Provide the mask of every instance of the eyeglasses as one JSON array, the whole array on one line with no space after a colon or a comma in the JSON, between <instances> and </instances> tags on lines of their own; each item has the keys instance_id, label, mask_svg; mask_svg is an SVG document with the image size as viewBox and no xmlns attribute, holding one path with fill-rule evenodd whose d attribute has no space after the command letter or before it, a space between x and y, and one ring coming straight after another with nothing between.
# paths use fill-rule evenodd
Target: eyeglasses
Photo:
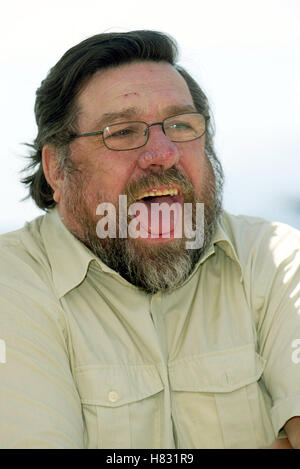
<instances>
[{"instance_id":1,"label":"eyeglasses","mask_svg":"<svg viewBox=\"0 0 300 469\"><path fill-rule=\"evenodd\" d=\"M149 128L156 125L161 125L164 134L173 142L185 142L195 140L203 136L206 131L206 122L209 118L197 112L191 112L174 115L167 118L160 122L155 122L151 124L141 121L131 121L111 124L107 126L102 130L94 132L79 134L74 134L70 136L70 140L81 137L102 135L103 141L106 147L112 150L117 151L133 150L144 146L148 142L149 136Z\"/></svg>"}]
</instances>

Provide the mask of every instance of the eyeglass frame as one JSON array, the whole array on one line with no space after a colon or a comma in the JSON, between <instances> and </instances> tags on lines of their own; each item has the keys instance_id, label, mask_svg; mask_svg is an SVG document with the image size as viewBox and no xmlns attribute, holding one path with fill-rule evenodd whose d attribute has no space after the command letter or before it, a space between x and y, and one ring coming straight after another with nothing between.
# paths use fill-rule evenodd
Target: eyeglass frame
<instances>
[{"instance_id":1,"label":"eyeglass frame","mask_svg":"<svg viewBox=\"0 0 300 469\"><path fill-rule=\"evenodd\" d=\"M178 141L169 139L171 141L175 143L182 143L196 140L200 138L207 132L206 123L210 118L210 116L205 116L201 113L197 111L193 112L189 112L181 113L166 117L162 122L156 122L149 124L144 121L123 121L110 124L106 125L102 130L80 134L73 134L69 136L70 141L77 138L82 137L94 136L98 135L102 135L102 139L104 144L109 150L114 151L129 151L134 150L140 148L144 146L148 143L150 133L149 128L156 125L161 125L162 130L165 136L169 138L165 133L164 124L166 120L179 116L189 114L197 114L202 116L205 120L205 129L203 133L199 136L192 139L186 140L182 140ZM145 143L136 147L128 149L118 149L110 148L106 143L104 136L104 130L108 127L123 124L129 123L141 123L147 125L146 129L147 135Z\"/></svg>"}]
</instances>

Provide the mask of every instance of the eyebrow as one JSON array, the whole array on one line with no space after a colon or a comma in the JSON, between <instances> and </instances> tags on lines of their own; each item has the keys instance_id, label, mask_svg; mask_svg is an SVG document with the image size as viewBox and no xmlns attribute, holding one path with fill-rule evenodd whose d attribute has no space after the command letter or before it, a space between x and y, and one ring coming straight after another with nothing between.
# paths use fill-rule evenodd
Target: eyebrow
<instances>
[{"instance_id":1,"label":"eyebrow","mask_svg":"<svg viewBox=\"0 0 300 469\"><path fill-rule=\"evenodd\" d=\"M130 108L125 109L115 112L104 113L101 117L100 119L96 120L93 127L96 128L100 128L104 127L104 126L117 121L125 119L132 119L138 114L138 110L135 106Z\"/></svg>"},{"instance_id":2,"label":"eyebrow","mask_svg":"<svg viewBox=\"0 0 300 469\"><path fill-rule=\"evenodd\" d=\"M99 119L94 122L93 129L101 129L107 125L112 123L117 122L124 120L133 120L137 119L137 116L141 114L141 110L136 107L132 107L124 109L114 112L104 113ZM198 112L193 105L182 104L182 105L175 104L167 106L164 110L165 118L174 115L187 112Z\"/></svg>"}]
</instances>

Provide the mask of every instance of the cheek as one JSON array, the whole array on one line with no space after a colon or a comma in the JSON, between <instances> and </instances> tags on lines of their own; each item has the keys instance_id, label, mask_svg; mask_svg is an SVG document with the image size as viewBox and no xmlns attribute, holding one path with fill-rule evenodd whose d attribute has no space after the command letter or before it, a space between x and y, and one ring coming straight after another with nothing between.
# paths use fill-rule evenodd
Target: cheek
<instances>
[{"instance_id":1,"label":"cheek","mask_svg":"<svg viewBox=\"0 0 300 469\"><path fill-rule=\"evenodd\" d=\"M98 158L92 168L89 168L85 175L86 194L89 200L92 200L96 202L100 201L108 201L117 202L119 194L124 193L124 188L132 176L134 169L134 165L130 165L126 159L121 158L116 155L111 155L110 153L109 158Z\"/></svg>"},{"instance_id":2,"label":"cheek","mask_svg":"<svg viewBox=\"0 0 300 469\"><path fill-rule=\"evenodd\" d=\"M182 151L180 159L180 163L181 169L185 176L190 180L194 187L197 193L201 189L210 172L210 164L208 159L205 153L203 145L199 145L199 143L191 142Z\"/></svg>"}]
</instances>

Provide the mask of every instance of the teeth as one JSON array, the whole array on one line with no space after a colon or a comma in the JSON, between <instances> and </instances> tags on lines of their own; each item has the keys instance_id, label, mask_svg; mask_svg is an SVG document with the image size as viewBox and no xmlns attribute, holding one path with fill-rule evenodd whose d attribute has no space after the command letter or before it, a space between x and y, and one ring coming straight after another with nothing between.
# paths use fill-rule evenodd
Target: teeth
<instances>
[{"instance_id":1,"label":"teeth","mask_svg":"<svg viewBox=\"0 0 300 469\"><path fill-rule=\"evenodd\" d=\"M174 195L178 195L178 189L174 188L170 189L166 189L162 191L158 190L154 190L145 192L138 197L137 200L140 200L146 197L153 197L169 195L174 196Z\"/></svg>"}]
</instances>

